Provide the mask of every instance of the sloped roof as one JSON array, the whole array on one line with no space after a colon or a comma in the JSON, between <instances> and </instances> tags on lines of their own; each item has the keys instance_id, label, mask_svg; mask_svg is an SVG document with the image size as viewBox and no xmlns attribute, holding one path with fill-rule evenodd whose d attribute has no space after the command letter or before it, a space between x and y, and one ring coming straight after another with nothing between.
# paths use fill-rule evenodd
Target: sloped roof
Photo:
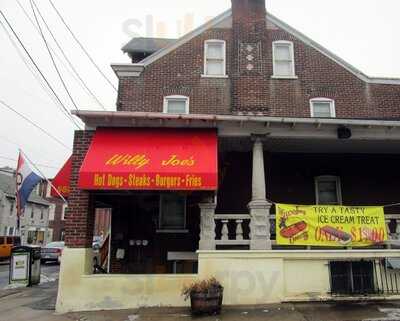
<instances>
[{"instance_id":1,"label":"sloped roof","mask_svg":"<svg viewBox=\"0 0 400 321\"><path fill-rule=\"evenodd\" d=\"M176 39L162 38L153 38L137 37L139 38L134 38L128 42L125 46L122 47L122 51L126 53L153 53L158 51L166 47L176 41Z\"/></svg>"},{"instance_id":2,"label":"sloped roof","mask_svg":"<svg viewBox=\"0 0 400 321\"><path fill-rule=\"evenodd\" d=\"M15 197L15 179L13 176L5 174L0 173L0 190L8 197ZM50 206L50 203L46 201L46 200L34 193L31 193L30 198L29 196L28 202L33 203Z\"/></svg>"},{"instance_id":3,"label":"sloped roof","mask_svg":"<svg viewBox=\"0 0 400 321\"><path fill-rule=\"evenodd\" d=\"M370 77L330 51L276 17L269 13L267 13L267 19L278 27L292 35L304 43L308 45L335 62L360 79L367 83L378 84L385 84L400 85L400 78ZM180 38L169 43L157 51L154 52L139 63L135 64L126 65L116 64L111 66L115 69L120 66L126 68L139 66L143 68L151 64L184 44L205 31L216 26L227 19L232 19L232 11L229 9L221 14ZM140 72L135 74L140 76Z\"/></svg>"}]
</instances>

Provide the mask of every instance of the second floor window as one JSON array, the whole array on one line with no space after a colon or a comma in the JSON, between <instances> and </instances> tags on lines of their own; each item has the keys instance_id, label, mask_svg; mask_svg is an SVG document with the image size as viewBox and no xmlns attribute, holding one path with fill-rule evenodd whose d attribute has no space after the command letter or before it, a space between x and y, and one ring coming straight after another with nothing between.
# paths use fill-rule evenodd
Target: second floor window
<instances>
[{"instance_id":1,"label":"second floor window","mask_svg":"<svg viewBox=\"0 0 400 321\"><path fill-rule=\"evenodd\" d=\"M335 108L335 104L333 100L332 99L322 98L315 98L310 100L311 116L311 117L320 118L332 118L336 117Z\"/></svg>"},{"instance_id":2,"label":"second floor window","mask_svg":"<svg viewBox=\"0 0 400 321\"><path fill-rule=\"evenodd\" d=\"M295 77L295 71L294 54L293 43L289 41L274 41L273 44L273 77Z\"/></svg>"},{"instance_id":3,"label":"second floor window","mask_svg":"<svg viewBox=\"0 0 400 321\"><path fill-rule=\"evenodd\" d=\"M164 113L179 114L189 114L189 98L185 96L168 96L164 98L164 106L163 111Z\"/></svg>"},{"instance_id":4,"label":"second floor window","mask_svg":"<svg viewBox=\"0 0 400 321\"><path fill-rule=\"evenodd\" d=\"M319 205L338 205L342 204L341 187L340 178L335 176L320 176L315 178L316 203Z\"/></svg>"},{"instance_id":5,"label":"second floor window","mask_svg":"<svg viewBox=\"0 0 400 321\"><path fill-rule=\"evenodd\" d=\"M206 40L204 48L204 75L212 77L225 76L226 74L226 56L225 41L221 40Z\"/></svg>"}]
</instances>

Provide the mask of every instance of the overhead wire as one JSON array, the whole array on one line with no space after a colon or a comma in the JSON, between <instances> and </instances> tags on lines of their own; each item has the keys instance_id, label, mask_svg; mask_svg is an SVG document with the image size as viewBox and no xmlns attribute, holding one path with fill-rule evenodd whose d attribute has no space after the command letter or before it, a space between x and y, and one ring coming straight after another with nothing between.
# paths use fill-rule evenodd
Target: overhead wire
<instances>
[{"instance_id":1,"label":"overhead wire","mask_svg":"<svg viewBox=\"0 0 400 321\"><path fill-rule=\"evenodd\" d=\"M0 104L9 110L16 114L21 118L28 122L43 133L70 151L71 151L71 148L69 147L60 140L44 129L39 125L38 125L27 117L8 104L2 100L0 98Z\"/></svg>"},{"instance_id":2,"label":"overhead wire","mask_svg":"<svg viewBox=\"0 0 400 321\"><path fill-rule=\"evenodd\" d=\"M14 40L11 35L0 20L0 26L2 27L11 43L14 48L22 61L41 87L46 94L48 95L52 102L58 105L58 103L55 98L51 93L49 89L46 86L42 78L38 75L37 70L35 73L35 70L29 63L26 59L26 58L21 51L17 44ZM19 88L27 93L27 94L32 95L22 88ZM65 114L64 110L61 110L63 114Z\"/></svg>"},{"instance_id":3,"label":"overhead wire","mask_svg":"<svg viewBox=\"0 0 400 321\"><path fill-rule=\"evenodd\" d=\"M58 68L48 44L45 36L42 29L36 14L34 3L34 0L30 0L30 2L32 10L35 20L40 32L41 37L44 42L46 48L59 79L63 86L63 87L71 101L76 110L79 111L78 107L69 90Z\"/></svg>"},{"instance_id":4,"label":"overhead wire","mask_svg":"<svg viewBox=\"0 0 400 321\"><path fill-rule=\"evenodd\" d=\"M113 89L117 92L118 92L117 88L115 86L111 81L104 73L96 63L94 60L76 36L59 11L55 6L52 0L48 0L56 13L64 25L78 45L96 69L102 76Z\"/></svg>"},{"instance_id":5,"label":"overhead wire","mask_svg":"<svg viewBox=\"0 0 400 321\"><path fill-rule=\"evenodd\" d=\"M49 168L55 169L59 169L59 167L47 165L36 163L34 164L37 166ZM13 158L2 156L0 156L0 159L4 159L6 160L13 161L17 162L18 160ZM0 171L5 172L7 171L3 170L0 167Z\"/></svg>"},{"instance_id":6,"label":"overhead wire","mask_svg":"<svg viewBox=\"0 0 400 321\"><path fill-rule=\"evenodd\" d=\"M66 114L69 119L74 123L77 128L82 129L81 127L72 116L59 97L45 76L41 70L38 66L33 58L14 29L5 15L2 10L0 10L0 14L3 18L17 40L20 45L21 46L35 68L41 76L47 86L55 97L62 109ZM4 25L2 21L0 19L0 24L3 25L3 29L7 31L8 32Z\"/></svg>"},{"instance_id":7,"label":"overhead wire","mask_svg":"<svg viewBox=\"0 0 400 321\"><path fill-rule=\"evenodd\" d=\"M34 1L34 4L38 14L51 37L61 53L63 57L67 63L70 69L68 69L64 62L54 49L49 45L50 49L56 57L63 65L66 69L75 79L82 89L87 92L88 95L92 97L92 98L103 110L107 110L104 105L96 95L88 86L83 78L76 69L71 61L65 53L61 45L52 31L36 3ZM19 7L20 7L24 14L40 35L40 32L34 21L32 19L27 12L20 2L20 0L16 0Z\"/></svg>"}]
</instances>

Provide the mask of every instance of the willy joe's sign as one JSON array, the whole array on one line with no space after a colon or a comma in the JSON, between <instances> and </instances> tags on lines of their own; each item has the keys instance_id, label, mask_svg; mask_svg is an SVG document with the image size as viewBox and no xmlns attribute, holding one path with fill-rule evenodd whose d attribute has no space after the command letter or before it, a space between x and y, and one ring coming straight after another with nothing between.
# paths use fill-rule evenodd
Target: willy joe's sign
<instances>
[{"instance_id":1,"label":"willy joe's sign","mask_svg":"<svg viewBox=\"0 0 400 321\"><path fill-rule=\"evenodd\" d=\"M98 190L217 190L217 138L215 130L141 129L100 129L97 130L80 171L79 180L79 187L83 189Z\"/></svg>"},{"instance_id":2,"label":"willy joe's sign","mask_svg":"<svg viewBox=\"0 0 400 321\"><path fill-rule=\"evenodd\" d=\"M384 216L384 211L382 207L366 207L326 206L318 205L310 206L277 204L276 225L277 244L282 245L332 246L350 246L357 247L368 246L381 243L387 240L387 234Z\"/></svg>"}]
</instances>

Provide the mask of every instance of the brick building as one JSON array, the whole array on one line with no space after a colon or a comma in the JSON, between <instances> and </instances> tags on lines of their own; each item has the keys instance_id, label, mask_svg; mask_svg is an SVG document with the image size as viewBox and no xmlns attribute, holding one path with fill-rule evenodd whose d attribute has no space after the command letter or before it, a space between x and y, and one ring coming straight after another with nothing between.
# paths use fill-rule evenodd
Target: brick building
<instances>
[{"instance_id":1,"label":"brick building","mask_svg":"<svg viewBox=\"0 0 400 321\"><path fill-rule=\"evenodd\" d=\"M134 39L122 49L130 55L133 63L111 65L120 80L116 112L79 111L75 113L86 125L86 131L76 131L72 159L71 192L66 220L66 250L63 260L57 309L61 311L184 304L178 293L182 285L199 277L219 275L225 285L225 304L263 304L293 299L309 300L311 291L314 299L332 299L332 271L328 269L329 262L369 260L376 263L386 258L398 257L399 253L389 248L396 246L400 230L399 206L388 207L385 211L389 242L361 250L339 247L321 251L317 248L282 247L275 243L275 203L349 205L384 205L398 202L397 190L400 134L400 79L371 78L266 11L264 0L233 0L231 9L178 40ZM112 212L109 273L118 275L90 275L91 249L96 208L110 208ZM298 271L302 271L303 279L297 280ZM259 278L273 281L265 285ZM247 284L249 291L238 291ZM387 289L379 289L384 296Z\"/></svg>"}]
</instances>

